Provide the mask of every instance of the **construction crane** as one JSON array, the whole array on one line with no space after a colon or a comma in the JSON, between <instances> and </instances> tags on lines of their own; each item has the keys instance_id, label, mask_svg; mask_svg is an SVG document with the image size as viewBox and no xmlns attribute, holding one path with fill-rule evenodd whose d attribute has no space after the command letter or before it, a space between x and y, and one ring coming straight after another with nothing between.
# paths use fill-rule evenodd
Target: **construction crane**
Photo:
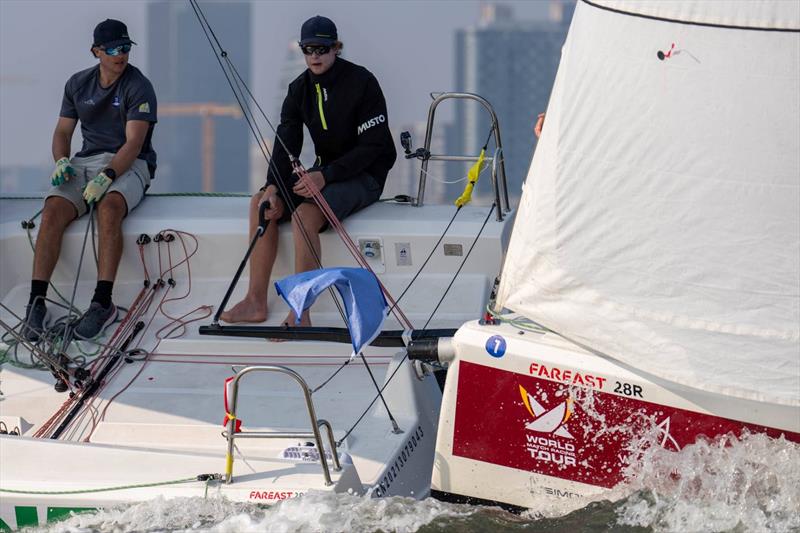
<instances>
[{"instance_id":1,"label":"construction crane","mask_svg":"<svg viewBox=\"0 0 800 533\"><path fill-rule=\"evenodd\" d=\"M238 106L213 103L170 103L159 105L158 113L162 116L200 116L202 120L201 148L202 160L202 192L214 192L214 168L215 134L213 117L225 116L237 119L242 118L242 112Z\"/></svg>"}]
</instances>

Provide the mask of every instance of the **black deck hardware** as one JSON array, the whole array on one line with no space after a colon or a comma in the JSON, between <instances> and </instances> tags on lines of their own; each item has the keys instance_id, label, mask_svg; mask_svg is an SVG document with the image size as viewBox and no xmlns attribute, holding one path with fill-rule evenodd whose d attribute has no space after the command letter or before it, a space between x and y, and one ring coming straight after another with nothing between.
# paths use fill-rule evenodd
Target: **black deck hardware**
<instances>
[{"instance_id":1,"label":"black deck hardware","mask_svg":"<svg viewBox=\"0 0 800 533\"><path fill-rule=\"evenodd\" d=\"M56 430L49 439L58 439L63 432L81 411L82 407L86 400L95 394L107 375L116 365L132 340L143 329L145 325L143 321L139 321L135 325L133 330L115 353L108 358L96 376L88 381L80 397L70 410Z\"/></svg>"},{"instance_id":2,"label":"black deck hardware","mask_svg":"<svg viewBox=\"0 0 800 533\"><path fill-rule=\"evenodd\" d=\"M298 328L267 326L224 326L211 324L199 327L199 334L204 335L274 339L300 341L323 341L350 344L351 340L349 332L346 328L318 327L304 327ZM403 330L384 330L369 344L380 347L404 347L402 336ZM413 331L411 335L412 340L453 336L458 329L430 329L426 330Z\"/></svg>"}]
</instances>

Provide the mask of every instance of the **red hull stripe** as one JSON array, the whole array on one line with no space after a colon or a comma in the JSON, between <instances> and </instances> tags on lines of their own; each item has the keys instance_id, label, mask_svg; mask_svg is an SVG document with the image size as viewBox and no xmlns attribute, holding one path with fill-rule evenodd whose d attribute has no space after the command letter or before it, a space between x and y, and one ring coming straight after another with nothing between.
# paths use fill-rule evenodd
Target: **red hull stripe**
<instances>
[{"instance_id":1,"label":"red hull stripe","mask_svg":"<svg viewBox=\"0 0 800 533\"><path fill-rule=\"evenodd\" d=\"M602 487L611 488L622 481L628 444L655 426L661 446L676 451L704 436L711 438L729 433L739 435L745 430L800 442L800 434L694 412L609 393L598 389L580 388L577 397L572 397L566 384L536 377L524 375L468 362L460 361L453 445L453 454L461 457ZM617 383L609 377L601 388L613 390ZM585 394L591 391L592 411L586 410Z\"/></svg>"}]
</instances>

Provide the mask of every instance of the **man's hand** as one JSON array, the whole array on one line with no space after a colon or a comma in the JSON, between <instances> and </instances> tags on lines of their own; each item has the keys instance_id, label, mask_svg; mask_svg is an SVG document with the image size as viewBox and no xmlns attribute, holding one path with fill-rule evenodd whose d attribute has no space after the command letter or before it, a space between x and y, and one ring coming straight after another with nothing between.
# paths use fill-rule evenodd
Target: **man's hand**
<instances>
[{"instance_id":1,"label":"man's hand","mask_svg":"<svg viewBox=\"0 0 800 533\"><path fill-rule=\"evenodd\" d=\"M534 127L534 132L537 139L541 136L543 126L545 118L545 113L540 113L537 117L537 121Z\"/></svg>"},{"instance_id":2,"label":"man's hand","mask_svg":"<svg viewBox=\"0 0 800 533\"><path fill-rule=\"evenodd\" d=\"M284 206L283 202L272 187L268 187L264 192L259 203L259 208L264 201L268 201L270 206L265 213L265 219L277 221L283 216L284 210Z\"/></svg>"},{"instance_id":3,"label":"man's hand","mask_svg":"<svg viewBox=\"0 0 800 533\"><path fill-rule=\"evenodd\" d=\"M322 190L326 183L324 176L321 171L311 171L299 176L299 179L293 188L294 193L305 198L312 198L312 193L309 187L308 182L312 183L316 188L318 190Z\"/></svg>"},{"instance_id":4,"label":"man's hand","mask_svg":"<svg viewBox=\"0 0 800 533\"><path fill-rule=\"evenodd\" d=\"M68 157L61 157L56 163L55 168L51 176L51 184L54 186L58 186L63 184L76 175Z\"/></svg>"},{"instance_id":5,"label":"man's hand","mask_svg":"<svg viewBox=\"0 0 800 533\"><path fill-rule=\"evenodd\" d=\"M88 183L84 189L83 196L84 200L89 204L93 202L98 202L104 195L113 181L102 171L93 180Z\"/></svg>"}]
</instances>

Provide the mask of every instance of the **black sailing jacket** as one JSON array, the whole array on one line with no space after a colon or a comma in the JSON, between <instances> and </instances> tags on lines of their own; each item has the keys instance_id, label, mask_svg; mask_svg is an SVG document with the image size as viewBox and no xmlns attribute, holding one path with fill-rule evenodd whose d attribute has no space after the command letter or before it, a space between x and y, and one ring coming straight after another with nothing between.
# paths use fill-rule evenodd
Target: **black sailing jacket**
<instances>
[{"instance_id":1,"label":"black sailing jacket","mask_svg":"<svg viewBox=\"0 0 800 533\"><path fill-rule=\"evenodd\" d=\"M377 80L366 68L337 57L330 69L318 77L307 69L290 84L281 111L281 122L276 131L290 152L299 156L303 142L303 125L307 126L312 138L317 158L312 167L322 172L327 183L353 179L364 171L374 177L383 188L389 170L395 162L396 151L388 125L386 102ZM279 176L289 188L297 180L291 173L291 164L285 149L276 137L273 147L273 155L267 178L267 185L276 184Z\"/></svg>"}]
</instances>

